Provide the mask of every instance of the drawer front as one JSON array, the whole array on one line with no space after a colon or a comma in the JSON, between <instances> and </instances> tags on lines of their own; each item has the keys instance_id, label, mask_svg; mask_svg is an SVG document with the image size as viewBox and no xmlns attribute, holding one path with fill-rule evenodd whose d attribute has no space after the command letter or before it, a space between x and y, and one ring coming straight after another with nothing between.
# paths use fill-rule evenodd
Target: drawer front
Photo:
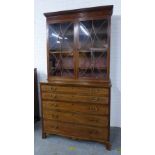
<instances>
[{"instance_id":1,"label":"drawer front","mask_svg":"<svg viewBox=\"0 0 155 155\"><path fill-rule=\"evenodd\" d=\"M79 87L71 87L59 86L45 85L41 85L41 90L45 92L60 93L65 94L63 93L67 93L77 95L92 96L92 95L97 96L103 96L108 97L108 95L109 93L108 88L95 88Z\"/></svg>"},{"instance_id":2,"label":"drawer front","mask_svg":"<svg viewBox=\"0 0 155 155\"><path fill-rule=\"evenodd\" d=\"M108 128L102 128L88 127L76 125L71 124L67 123L61 123L56 121L48 120L44 120L43 125L44 123L44 132L45 132L49 134L60 134L68 136L71 136L84 139L96 140L99 139L104 140L108 140Z\"/></svg>"},{"instance_id":3,"label":"drawer front","mask_svg":"<svg viewBox=\"0 0 155 155\"><path fill-rule=\"evenodd\" d=\"M72 103L64 102L48 101L42 101L43 107L43 113L44 111L53 110L61 111L65 111L69 112L68 111L77 113L81 112L80 113L90 114L103 115L107 115L109 114L108 109L108 105L96 104L89 103L91 104L89 104L85 103L87 104L79 103Z\"/></svg>"},{"instance_id":4,"label":"drawer front","mask_svg":"<svg viewBox=\"0 0 155 155\"><path fill-rule=\"evenodd\" d=\"M108 126L108 116L98 116L86 115L82 114L70 113L63 112L53 111L46 110L45 112L44 110L43 117L44 119L48 119L60 121L65 122L74 123L76 122L78 124L89 125L93 126L106 127Z\"/></svg>"},{"instance_id":5,"label":"drawer front","mask_svg":"<svg viewBox=\"0 0 155 155\"><path fill-rule=\"evenodd\" d=\"M87 96L80 96L76 95L64 94L66 95L60 94L56 94L48 92L42 92L42 99L47 100L61 101L65 101L80 102L95 103L108 104L108 97L103 97Z\"/></svg>"}]
</instances>

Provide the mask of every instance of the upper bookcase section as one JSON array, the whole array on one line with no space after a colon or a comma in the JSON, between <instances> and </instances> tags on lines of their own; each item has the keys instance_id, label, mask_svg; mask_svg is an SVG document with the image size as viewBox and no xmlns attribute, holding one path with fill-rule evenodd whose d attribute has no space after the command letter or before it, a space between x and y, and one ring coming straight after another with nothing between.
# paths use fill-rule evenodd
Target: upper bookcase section
<instances>
[{"instance_id":1,"label":"upper bookcase section","mask_svg":"<svg viewBox=\"0 0 155 155\"><path fill-rule=\"evenodd\" d=\"M99 7L87 8L83 9L64 11L48 13L43 14L47 17L47 62L48 80L62 80L66 79L87 80L96 80L109 81L110 69L110 47L111 17L113 9L113 6L101 6Z\"/></svg>"}]
</instances>

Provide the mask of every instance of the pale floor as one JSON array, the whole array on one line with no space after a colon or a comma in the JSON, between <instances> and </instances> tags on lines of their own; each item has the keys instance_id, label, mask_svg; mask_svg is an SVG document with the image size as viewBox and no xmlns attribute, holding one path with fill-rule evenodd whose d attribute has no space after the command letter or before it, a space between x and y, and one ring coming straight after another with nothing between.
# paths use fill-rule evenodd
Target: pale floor
<instances>
[{"instance_id":1,"label":"pale floor","mask_svg":"<svg viewBox=\"0 0 155 155\"><path fill-rule=\"evenodd\" d=\"M108 151L106 150L104 145L100 143L88 141L82 141L74 140L67 138L66 138L59 136L53 135L49 136L45 139L42 139L41 130L41 122L36 122L34 126L34 155L120 155L121 153L121 129L117 127L111 127L111 138L112 147L111 151Z\"/></svg>"}]
</instances>

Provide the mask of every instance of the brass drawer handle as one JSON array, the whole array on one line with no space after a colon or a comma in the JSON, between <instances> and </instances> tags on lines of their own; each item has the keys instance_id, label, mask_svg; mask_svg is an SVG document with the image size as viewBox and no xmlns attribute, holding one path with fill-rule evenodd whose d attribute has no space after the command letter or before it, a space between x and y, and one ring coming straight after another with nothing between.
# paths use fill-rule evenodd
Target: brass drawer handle
<instances>
[{"instance_id":1,"label":"brass drawer handle","mask_svg":"<svg viewBox=\"0 0 155 155\"><path fill-rule=\"evenodd\" d=\"M52 92L53 91L56 91L56 87L51 87Z\"/></svg>"},{"instance_id":2,"label":"brass drawer handle","mask_svg":"<svg viewBox=\"0 0 155 155\"><path fill-rule=\"evenodd\" d=\"M56 129L58 129L60 127L57 125L53 126L51 126L51 128Z\"/></svg>"},{"instance_id":3,"label":"brass drawer handle","mask_svg":"<svg viewBox=\"0 0 155 155\"><path fill-rule=\"evenodd\" d=\"M56 107L58 107L58 104L53 105Z\"/></svg>"},{"instance_id":4,"label":"brass drawer handle","mask_svg":"<svg viewBox=\"0 0 155 155\"><path fill-rule=\"evenodd\" d=\"M97 89L93 88L91 90L92 95L93 93L97 93L101 90L99 89Z\"/></svg>"},{"instance_id":5,"label":"brass drawer handle","mask_svg":"<svg viewBox=\"0 0 155 155\"><path fill-rule=\"evenodd\" d=\"M57 119L60 117L57 115L52 114L52 118Z\"/></svg>"},{"instance_id":6,"label":"brass drawer handle","mask_svg":"<svg viewBox=\"0 0 155 155\"><path fill-rule=\"evenodd\" d=\"M93 98L92 101L95 102L99 100L99 98Z\"/></svg>"},{"instance_id":7,"label":"brass drawer handle","mask_svg":"<svg viewBox=\"0 0 155 155\"><path fill-rule=\"evenodd\" d=\"M58 104L57 103L53 103L54 108L55 107L58 107Z\"/></svg>"},{"instance_id":8,"label":"brass drawer handle","mask_svg":"<svg viewBox=\"0 0 155 155\"><path fill-rule=\"evenodd\" d=\"M55 94L51 94L51 98L53 99L57 97L56 96Z\"/></svg>"},{"instance_id":9,"label":"brass drawer handle","mask_svg":"<svg viewBox=\"0 0 155 155\"><path fill-rule=\"evenodd\" d=\"M98 108L95 106L91 106L90 105L89 110L94 111L98 111Z\"/></svg>"}]
</instances>

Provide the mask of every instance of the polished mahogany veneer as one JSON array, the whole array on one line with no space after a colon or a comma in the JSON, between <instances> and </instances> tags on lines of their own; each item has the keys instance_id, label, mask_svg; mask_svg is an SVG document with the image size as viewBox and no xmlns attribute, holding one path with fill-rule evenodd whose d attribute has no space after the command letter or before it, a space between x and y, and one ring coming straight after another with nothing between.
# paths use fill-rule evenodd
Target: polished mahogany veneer
<instances>
[{"instance_id":1,"label":"polished mahogany veneer","mask_svg":"<svg viewBox=\"0 0 155 155\"><path fill-rule=\"evenodd\" d=\"M110 138L110 100L111 84L109 74L110 76L110 40L111 18L113 6L100 6L102 7L97 7L74 10L64 11L49 13L45 13L47 24L47 69L48 77L47 81L41 82L40 84L42 107L42 135L44 139L49 134L54 134L69 137L75 139L92 140L101 142L105 144L107 149L111 149Z\"/></svg>"}]
</instances>

